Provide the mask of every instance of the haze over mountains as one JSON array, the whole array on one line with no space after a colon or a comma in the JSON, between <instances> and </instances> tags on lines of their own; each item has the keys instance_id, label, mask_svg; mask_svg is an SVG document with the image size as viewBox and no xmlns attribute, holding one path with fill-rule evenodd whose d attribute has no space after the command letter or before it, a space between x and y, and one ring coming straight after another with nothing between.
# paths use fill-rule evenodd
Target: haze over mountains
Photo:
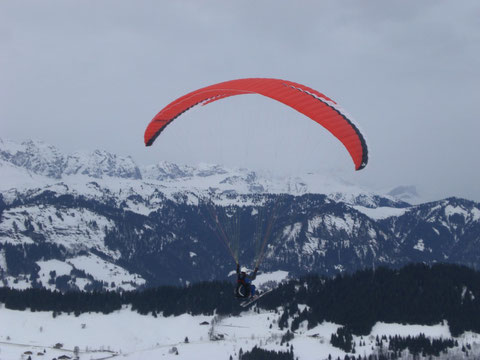
<instances>
[{"instance_id":1,"label":"haze over mountains","mask_svg":"<svg viewBox=\"0 0 480 360\"><path fill-rule=\"evenodd\" d=\"M212 205L225 220L224 228L229 228L229 218L241 222L241 230L226 235L241 239L239 253L241 262L253 267L256 251L259 226L275 212L275 218L262 267L265 272L284 270L293 275L314 272L330 275L340 272L381 265L397 267L410 262L455 262L478 268L480 253L477 249L480 241L480 205L465 199L451 198L422 204L414 187L399 187L386 194L373 192L340 180L316 174L309 174L287 178L273 178L245 169L228 169L218 165L187 166L164 162L144 167L139 166L129 157L123 157L100 150L65 155L53 146L42 142L28 140L20 144L0 139L0 273L4 285L15 287L43 286L48 288L88 290L98 288L129 289L160 284L185 284L197 281L227 278L235 263L220 238L209 213Z\"/></svg>"},{"instance_id":2,"label":"haze over mountains","mask_svg":"<svg viewBox=\"0 0 480 360\"><path fill-rule=\"evenodd\" d=\"M109 178L166 182L168 186L195 190L234 191L238 193L286 193L294 195L301 195L307 193L345 193L354 194L367 193L371 191L336 178L310 173L295 177L279 178L262 175L244 168L230 169L220 165L206 164L200 164L196 166L180 165L164 161L154 165L138 166L131 157L123 157L101 150L95 150L90 152L82 151L67 155L61 153L55 146L39 141L28 140L20 143L0 139L0 164L3 175L0 188L6 190L22 186L37 187L43 183L54 183L60 180L72 182L74 176L83 176L98 179L105 179ZM395 199L418 197L414 186L401 186L392 190L391 197Z\"/></svg>"}]
</instances>

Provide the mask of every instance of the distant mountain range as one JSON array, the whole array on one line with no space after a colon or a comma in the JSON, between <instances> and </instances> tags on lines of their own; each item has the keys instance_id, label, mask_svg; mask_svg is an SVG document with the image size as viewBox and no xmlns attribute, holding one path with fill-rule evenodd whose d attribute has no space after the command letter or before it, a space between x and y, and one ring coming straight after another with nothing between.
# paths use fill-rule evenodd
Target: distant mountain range
<instances>
[{"instance_id":1,"label":"distant mountain range","mask_svg":"<svg viewBox=\"0 0 480 360\"><path fill-rule=\"evenodd\" d=\"M132 158L119 156L103 151L65 155L53 146L37 141L14 142L0 139L0 279L4 285L19 288L38 286L61 289L129 289L160 284L184 284L203 280L226 279L235 265L224 242L239 253L241 262L252 268L267 229L271 225L262 271L286 270L293 276L308 272L316 272L328 275L381 265L397 267L410 262L452 262L480 268L480 204L465 199L451 198L422 204L414 187L399 187L386 194L373 192L340 180L316 174L285 178L274 178L244 169L230 169L217 165L186 166L165 162L149 166L138 166ZM221 230L216 223L215 218L219 219Z\"/></svg>"}]
</instances>

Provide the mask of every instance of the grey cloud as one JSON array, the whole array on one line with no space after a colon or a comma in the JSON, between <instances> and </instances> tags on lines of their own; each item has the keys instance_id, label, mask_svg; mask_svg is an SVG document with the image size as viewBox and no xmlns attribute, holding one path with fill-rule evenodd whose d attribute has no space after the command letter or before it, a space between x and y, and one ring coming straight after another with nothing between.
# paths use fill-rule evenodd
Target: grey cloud
<instances>
[{"instance_id":1,"label":"grey cloud","mask_svg":"<svg viewBox=\"0 0 480 360\"><path fill-rule=\"evenodd\" d=\"M340 172L351 181L387 188L402 184L416 184L421 192L432 198L456 195L480 200L480 171L477 165L479 121L478 89L480 48L480 6L477 1L404 1L400 2L370 1L233 2L217 1L101 1L12 1L0 2L0 132L2 137L15 139L40 138L68 151L99 148L134 156L139 162L150 163L160 160L169 160L183 163L214 162L260 168L282 173L309 171ZM247 96L230 99L188 112L162 134L162 140L147 150L143 145L143 129L158 110L180 95L206 85L230 79L256 76L285 78L314 87L340 103L355 117L367 135L372 161L364 171L355 174L346 152L331 135L300 115L266 99Z\"/></svg>"}]
</instances>

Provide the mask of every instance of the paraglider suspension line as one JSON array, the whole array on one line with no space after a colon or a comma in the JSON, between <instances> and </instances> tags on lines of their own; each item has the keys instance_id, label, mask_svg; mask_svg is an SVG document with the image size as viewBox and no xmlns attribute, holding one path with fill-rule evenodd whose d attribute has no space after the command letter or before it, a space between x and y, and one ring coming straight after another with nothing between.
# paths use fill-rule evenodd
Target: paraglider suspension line
<instances>
[{"instance_id":1,"label":"paraglider suspension line","mask_svg":"<svg viewBox=\"0 0 480 360\"><path fill-rule=\"evenodd\" d=\"M213 205L212 205L211 209L207 204L207 208L211 217L216 224L221 236L219 236L226 246L235 262L238 264L238 260L229 244L228 237L225 232L219 220L218 221L218 216Z\"/></svg>"},{"instance_id":2,"label":"paraglider suspension line","mask_svg":"<svg viewBox=\"0 0 480 360\"><path fill-rule=\"evenodd\" d=\"M269 219L267 226L267 227L264 238L262 243L261 250L256 262L255 267L257 269L263 260L265 247L271 234L272 229L276 219L276 215L278 206L278 200L275 204L272 214Z\"/></svg>"}]
</instances>

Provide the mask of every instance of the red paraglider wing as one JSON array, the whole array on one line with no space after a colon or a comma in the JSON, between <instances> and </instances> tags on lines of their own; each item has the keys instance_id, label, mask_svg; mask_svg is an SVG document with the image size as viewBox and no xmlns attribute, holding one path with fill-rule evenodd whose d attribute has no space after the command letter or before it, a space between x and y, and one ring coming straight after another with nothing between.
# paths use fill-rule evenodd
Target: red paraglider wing
<instances>
[{"instance_id":1,"label":"red paraglider wing","mask_svg":"<svg viewBox=\"0 0 480 360\"><path fill-rule=\"evenodd\" d=\"M167 125L183 113L198 104L207 104L230 96L246 94L259 94L279 101L305 115L323 126L342 142L351 156L357 170L363 169L368 163L368 149L364 138L358 128L335 102L317 91L303 85L288 81L276 79L254 78L227 81L212 85L189 93L175 100L165 107L155 116L146 129L144 137L146 146L150 146Z\"/></svg>"}]
</instances>

